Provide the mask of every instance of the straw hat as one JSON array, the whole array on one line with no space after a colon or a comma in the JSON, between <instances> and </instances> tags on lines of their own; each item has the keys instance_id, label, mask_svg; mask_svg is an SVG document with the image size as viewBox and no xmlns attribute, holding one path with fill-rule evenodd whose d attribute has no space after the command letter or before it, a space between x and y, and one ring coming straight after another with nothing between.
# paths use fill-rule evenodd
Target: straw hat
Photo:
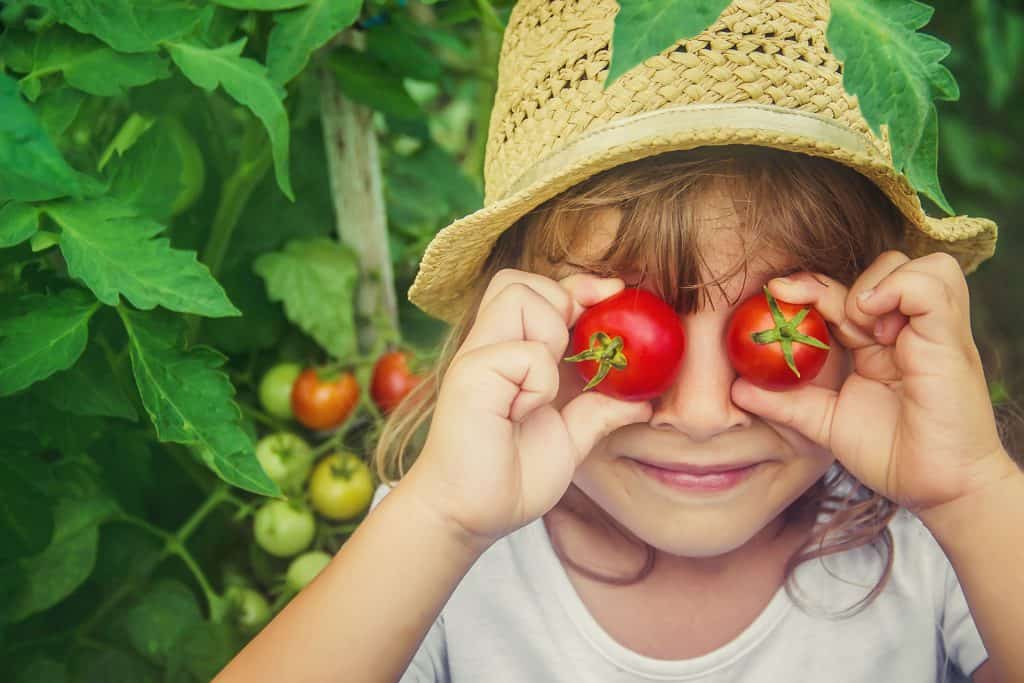
<instances>
[{"instance_id":1,"label":"straw hat","mask_svg":"<svg viewBox=\"0 0 1024 683\"><path fill-rule=\"evenodd\" d=\"M967 274L994 253L997 227L991 220L962 216L943 218L926 217L915 189L893 167L886 127L882 139L874 135L860 112L856 98L844 91L839 63L825 41L830 6L826 0L735 0L711 27L691 40L682 40L627 72L605 90L617 4L614 0L521 0L512 10L500 54L497 88L486 147L484 207L441 230L427 247L408 295L411 302L438 319L453 323L461 314L484 262L500 234L529 211L577 183L604 170L651 155L709 145L751 144L828 158L853 168L874 182L907 217L907 251L911 258L940 250L955 256Z\"/></svg>"}]
</instances>

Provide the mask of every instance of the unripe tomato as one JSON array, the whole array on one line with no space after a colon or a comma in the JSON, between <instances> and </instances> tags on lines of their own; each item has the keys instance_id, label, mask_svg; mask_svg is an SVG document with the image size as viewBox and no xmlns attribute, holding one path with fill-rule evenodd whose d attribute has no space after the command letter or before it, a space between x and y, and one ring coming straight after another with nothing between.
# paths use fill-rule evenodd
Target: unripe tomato
<instances>
[{"instance_id":1,"label":"unripe tomato","mask_svg":"<svg viewBox=\"0 0 1024 683\"><path fill-rule=\"evenodd\" d=\"M245 635L251 635L257 632L269 621L271 614L270 606L264 596L253 588L233 584L228 590L225 595L228 602L231 619Z\"/></svg>"},{"instance_id":2,"label":"unripe tomato","mask_svg":"<svg viewBox=\"0 0 1024 683\"><path fill-rule=\"evenodd\" d=\"M296 503L282 500L272 500L263 504L255 514L253 525L256 542L268 553L277 557L290 557L297 554L307 548L314 538L316 527L315 518L309 509Z\"/></svg>"},{"instance_id":3,"label":"unripe tomato","mask_svg":"<svg viewBox=\"0 0 1024 683\"><path fill-rule=\"evenodd\" d=\"M302 370L300 365L293 363L280 363L269 369L261 379L258 391L260 402L267 413L280 419L290 420L293 416L291 405L291 395L294 382Z\"/></svg>"},{"instance_id":4,"label":"unripe tomato","mask_svg":"<svg viewBox=\"0 0 1024 683\"><path fill-rule=\"evenodd\" d=\"M314 458L312 450L305 440L294 434L286 432L280 432L263 437L256 445L256 456L267 475L285 491L295 491L301 488L312 466Z\"/></svg>"},{"instance_id":5,"label":"unripe tomato","mask_svg":"<svg viewBox=\"0 0 1024 683\"><path fill-rule=\"evenodd\" d=\"M764 286L763 294L758 293L740 304L732 314L726 336L727 352L734 369L746 380L762 388L774 391L782 391L795 388L813 380L824 365L829 353L827 324L819 313L812 308L775 299Z\"/></svg>"},{"instance_id":6,"label":"unripe tomato","mask_svg":"<svg viewBox=\"0 0 1024 683\"><path fill-rule=\"evenodd\" d=\"M671 306L647 290L629 287L589 308L580 316L573 330L570 347L573 354L563 360L578 363L579 372L587 384L583 391L596 387L597 391L619 399L638 401L648 400L661 394L671 386L682 363L686 342L683 326Z\"/></svg>"},{"instance_id":7,"label":"unripe tomato","mask_svg":"<svg viewBox=\"0 0 1024 683\"><path fill-rule=\"evenodd\" d=\"M295 592L302 590L308 584L330 563L332 556L324 551L309 551L295 558L290 564L286 573L286 584L288 588Z\"/></svg>"},{"instance_id":8,"label":"unripe tomato","mask_svg":"<svg viewBox=\"0 0 1024 683\"><path fill-rule=\"evenodd\" d=\"M366 464L353 453L341 451L323 458L315 467L308 484L312 504L315 510L325 517L339 521L352 519L364 512L371 502L374 490L374 482L370 471Z\"/></svg>"},{"instance_id":9,"label":"unripe tomato","mask_svg":"<svg viewBox=\"0 0 1024 683\"><path fill-rule=\"evenodd\" d=\"M372 398L382 413L389 413L423 378L412 373L408 366L408 355L402 351L393 351L384 354L378 359L374 367L370 392Z\"/></svg>"},{"instance_id":10,"label":"unripe tomato","mask_svg":"<svg viewBox=\"0 0 1024 683\"><path fill-rule=\"evenodd\" d=\"M332 377L321 377L315 369L307 368L300 373L293 386L291 396L291 407L296 419L306 427L316 430L332 429L342 424L357 404L359 395L359 385L354 375L350 372L342 372Z\"/></svg>"}]
</instances>

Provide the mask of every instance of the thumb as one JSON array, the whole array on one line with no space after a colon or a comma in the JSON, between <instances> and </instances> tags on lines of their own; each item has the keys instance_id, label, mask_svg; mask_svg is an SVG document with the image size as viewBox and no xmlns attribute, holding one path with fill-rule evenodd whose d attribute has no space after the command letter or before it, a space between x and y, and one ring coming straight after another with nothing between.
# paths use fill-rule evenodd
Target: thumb
<instances>
[{"instance_id":1,"label":"thumb","mask_svg":"<svg viewBox=\"0 0 1024 683\"><path fill-rule=\"evenodd\" d=\"M653 409L649 401L627 401L616 399L594 391L582 393L566 404L560 412L577 454L576 467L581 463L600 440L615 430L630 424L649 421L653 413Z\"/></svg>"},{"instance_id":2,"label":"thumb","mask_svg":"<svg viewBox=\"0 0 1024 683\"><path fill-rule=\"evenodd\" d=\"M832 428L832 422L838 395L836 391L814 385L808 385L782 392L765 390L740 377L734 381L731 391L734 403L743 409L762 417L767 420L792 428L820 446L829 448Z\"/></svg>"}]
</instances>

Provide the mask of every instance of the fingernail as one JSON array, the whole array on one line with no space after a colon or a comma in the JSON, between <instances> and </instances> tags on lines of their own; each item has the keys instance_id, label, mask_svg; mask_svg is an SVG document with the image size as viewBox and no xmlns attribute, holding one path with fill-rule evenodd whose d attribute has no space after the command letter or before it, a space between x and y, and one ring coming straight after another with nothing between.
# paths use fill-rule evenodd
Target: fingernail
<instances>
[{"instance_id":1,"label":"fingernail","mask_svg":"<svg viewBox=\"0 0 1024 683\"><path fill-rule=\"evenodd\" d=\"M778 277L772 281L783 286L789 286L794 284L794 280L787 277Z\"/></svg>"},{"instance_id":2,"label":"fingernail","mask_svg":"<svg viewBox=\"0 0 1024 683\"><path fill-rule=\"evenodd\" d=\"M858 295L858 299L863 302L867 301L875 292L875 288L871 288L862 292Z\"/></svg>"}]
</instances>

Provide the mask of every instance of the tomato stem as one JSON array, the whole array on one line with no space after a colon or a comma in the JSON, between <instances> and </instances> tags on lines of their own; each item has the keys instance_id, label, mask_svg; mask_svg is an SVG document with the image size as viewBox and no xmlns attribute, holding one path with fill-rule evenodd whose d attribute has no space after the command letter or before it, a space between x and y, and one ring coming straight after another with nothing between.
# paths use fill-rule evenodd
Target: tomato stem
<instances>
[{"instance_id":1,"label":"tomato stem","mask_svg":"<svg viewBox=\"0 0 1024 683\"><path fill-rule=\"evenodd\" d=\"M783 355L787 365L799 379L801 375L795 364L792 347L794 342L800 342L820 349L829 350L829 345L814 337L808 336L797 329L812 309L808 307L802 308L792 319L787 319L779 308L776 300L769 292L766 285L763 290L769 304L769 307L775 327L750 334L752 339L758 344L780 343Z\"/></svg>"},{"instance_id":2,"label":"tomato stem","mask_svg":"<svg viewBox=\"0 0 1024 683\"><path fill-rule=\"evenodd\" d=\"M611 369L624 370L628 363L627 358L623 351L624 342L621 336L611 337L603 331L597 331L592 334L589 340L589 348L577 354L564 358L564 360L571 362L594 361L598 363L598 370L582 390L586 391L596 386L607 377Z\"/></svg>"}]
</instances>

